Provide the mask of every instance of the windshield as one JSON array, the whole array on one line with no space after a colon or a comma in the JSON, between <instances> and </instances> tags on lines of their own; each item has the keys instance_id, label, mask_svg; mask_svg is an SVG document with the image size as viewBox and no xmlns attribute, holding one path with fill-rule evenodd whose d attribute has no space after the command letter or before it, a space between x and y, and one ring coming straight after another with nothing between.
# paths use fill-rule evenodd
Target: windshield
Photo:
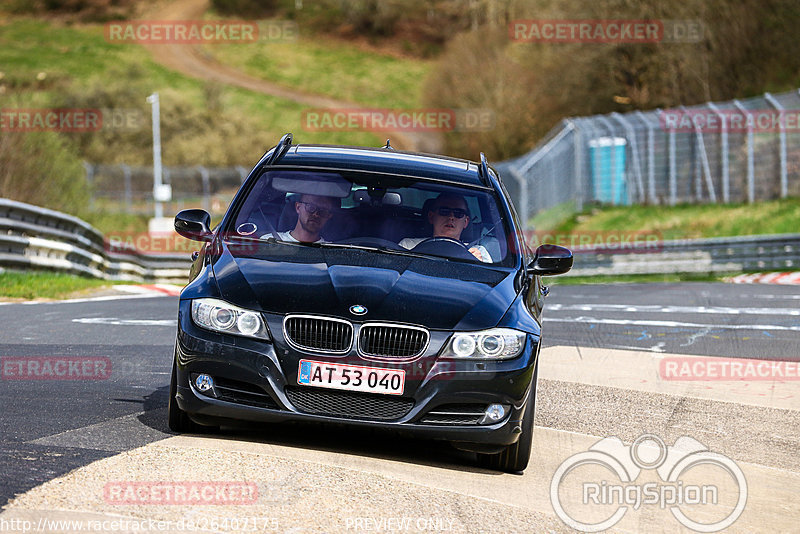
<instances>
[{"instance_id":1,"label":"windshield","mask_svg":"<svg viewBox=\"0 0 800 534\"><path fill-rule=\"evenodd\" d=\"M409 178L355 172L347 173L285 169L265 171L250 190L233 217L227 236L272 239L279 245L286 243L336 247L357 247L404 254L415 254L481 263L507 265L513 264L513 241L506 215L494 192L414 180Z\"/></svg>"}]
</instances>

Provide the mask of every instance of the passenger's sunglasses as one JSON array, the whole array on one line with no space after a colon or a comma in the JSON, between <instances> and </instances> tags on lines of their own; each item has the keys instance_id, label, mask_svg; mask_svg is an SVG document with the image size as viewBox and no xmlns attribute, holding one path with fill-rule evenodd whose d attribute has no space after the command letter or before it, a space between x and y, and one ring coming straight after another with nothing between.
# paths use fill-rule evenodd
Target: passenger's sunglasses
<instances>
[{"instance_id":1,"label":"passenger's sunglasses","mask_svg":"<svg viewBox=\"0 0 800 534\"><path fill-rule=\"evenodd\" d=\"M438 215L444 217L448 217L452 216L457 219L461 219L468 215L467 214L466 210L459 208L454 208L440 207L437 211Z\"/></svg>"},{"instance_id":2,"label":"passenger's sunglasses","mask_svg":"<svg viewBox=\"0 0 800 534\"><path fill-rule=\"evenodd\" d=\"M331 217L333 213L331 210L318 206L315 204L307 202L298 202L304 205L307 212L312 215L316 214L323 218L327 218Z\"/></svg>"}]
</instances>

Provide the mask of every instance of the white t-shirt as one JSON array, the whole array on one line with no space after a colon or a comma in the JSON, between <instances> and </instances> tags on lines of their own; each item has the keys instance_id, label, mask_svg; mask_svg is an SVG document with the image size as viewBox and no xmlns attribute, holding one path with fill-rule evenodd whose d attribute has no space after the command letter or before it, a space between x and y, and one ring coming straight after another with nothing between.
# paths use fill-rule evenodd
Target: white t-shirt
<instances>
[{"instance_id":1,"label":"white t-shirt","mask_svg":"<svg viewBox=\"0 0 800 534\"><path fill-rule=\"evenodd\" d=\"M279 240L288 242L292 242L296 243L300 241L290 234L291 231L287 231L283 232L278 232L277 235ZM321 237L314 243L327 243L327 241ZM267 237L271 236L271 234L267 234Z\"/></svg>"},{"instance_id":2,"label":"white t-shirt","mask_svg":"<svg viewBox=\"0 0 800 534\"><path fill-rule=\"evenodd\" d=\"M469 252L474 254L476 252L480 255L479 259L483 262L491 263L493 260L486 248L481 245L475 245L470 247ZM423 241L431 238L424 237L420 238L404 238L397 244L407 249L413 249L417 245Z\"/></svg>"}]
</instances>

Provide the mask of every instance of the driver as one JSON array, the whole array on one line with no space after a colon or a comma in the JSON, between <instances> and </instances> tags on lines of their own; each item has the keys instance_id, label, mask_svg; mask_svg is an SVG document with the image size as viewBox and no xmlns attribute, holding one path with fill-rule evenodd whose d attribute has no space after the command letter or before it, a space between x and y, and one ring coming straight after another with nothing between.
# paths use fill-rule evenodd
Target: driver
<instances>
[{"instance_id":1,"label":"driver","mask_svg":"<svg viewBox=\"0 0 800 534\"><path fill-rule=\"evenodd\" d=\"M445 237L460 241L462 232L468 225L470 221L469 213L466 201L463 196L453 193L442 193L437 197L428 213L428 220L433 226L433 237ZM493 261L486 248L480 245L474 245L467 250L482 262L489 262ZM404 238L398 244L407 249L413 249L416 245L430 238L424 237L420 238Z\"/></svg>"},{"instance_id":2,"label":"driver","mask_svg":"<svg viewBox=\"0 0 800 534\"><path fill-rule=\"evenodd\" d=\"M299 201L295 202L295 207L298 217L295 228L289 231L276 233L280 240L289 242L322 243L326 242L319 234L339 207L337 200L330 197L307 194L302 194Z\"/></svg>"}]
</instances>

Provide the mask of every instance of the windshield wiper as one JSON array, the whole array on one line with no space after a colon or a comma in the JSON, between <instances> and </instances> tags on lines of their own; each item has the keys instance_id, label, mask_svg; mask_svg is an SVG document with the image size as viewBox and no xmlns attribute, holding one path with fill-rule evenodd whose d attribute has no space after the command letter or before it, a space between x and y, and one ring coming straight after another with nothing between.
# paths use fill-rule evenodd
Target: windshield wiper
<instances>
[{"instance_id":1,"label":"windshield wiper","mask_svg":"<svg viewBox=\"0 0 800 534\"><path fill-rule=\"evenodd\" d=\"M385 247L370 245L360 245L345 243L318 243L321 247L328 248L332 248L353 249L373 251L375 252L391 254L411 255L417 257L429 257L417 253L413 253L406 249L401 250Z\"/></svg>"}]
</instances>

